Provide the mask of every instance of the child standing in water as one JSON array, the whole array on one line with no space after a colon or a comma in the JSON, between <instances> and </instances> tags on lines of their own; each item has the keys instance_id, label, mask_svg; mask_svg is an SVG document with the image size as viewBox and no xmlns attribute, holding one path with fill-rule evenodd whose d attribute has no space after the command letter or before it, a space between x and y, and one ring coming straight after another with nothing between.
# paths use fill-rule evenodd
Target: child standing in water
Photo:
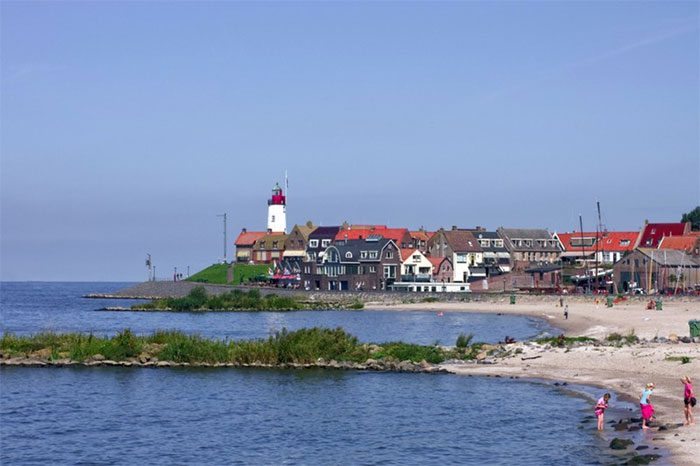
<instances>
[{"instance_id":1,"label":"child standing in water","mask_svg":"<svg viewBox=\"0 0 700 466\"><path fill-rule=\"evenodd\" d=\"M642 393L640 400L640 405L642 417L642 429L648 429L647 423L652 419L654 413L654 409L651 403L650 397L653 393L654 385L653 383L648 383Z\"/></svg>"},{"instance_id":2,"label":"child standing in water","mask_svg":"<svg viewBox=\"0 0 700 466\"><path fill-rule=\"evenodd\" d=\"M604 415L605 411L608 407L608 402L611 396L609 393L606 393L597 401L595 409L595 415L597 418L597 427L599 431L602 431L604 427Z\"/></svg>"},{"instance_id":3,"label":"child standing in water","mask_svg":"<svg viewBox=\"0 0 700 466\"><path fill-rule=\"evenodd\" d=\"M694 425L694 418L692 410L696 403L697 402L694 394L693 389L692 382L689 376L686 376L681 379L681 381L684 385L684 403L685 425Z\"/></svg>"}]
</instances>

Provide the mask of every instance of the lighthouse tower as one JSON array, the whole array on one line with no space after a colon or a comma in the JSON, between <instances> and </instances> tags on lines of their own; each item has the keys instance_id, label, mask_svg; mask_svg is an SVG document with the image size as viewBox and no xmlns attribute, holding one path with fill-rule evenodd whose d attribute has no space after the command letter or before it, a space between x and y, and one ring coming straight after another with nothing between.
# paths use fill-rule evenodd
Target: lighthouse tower
<instances>
[{"instance_id":1,"label":"lighthouse tower","mask_svg":"<svg viewBox=\"0 0 700 466\"><path fill-rule=\"evenodd\" d=\"M268 202L268 216L267 227L269 231L286 233L286 198L278 183L273 187L271 199Z\"/></svg>"}]
</instances>

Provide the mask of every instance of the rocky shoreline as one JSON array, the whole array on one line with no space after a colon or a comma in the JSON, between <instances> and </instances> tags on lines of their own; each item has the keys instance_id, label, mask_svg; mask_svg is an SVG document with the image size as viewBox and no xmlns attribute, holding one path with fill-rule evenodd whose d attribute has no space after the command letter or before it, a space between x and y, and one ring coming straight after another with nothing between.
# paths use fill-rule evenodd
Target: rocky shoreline
<instances>
[{"instance_id":1,"label":"rocky shoreline","mask_svg":"<svg viewBox=\"0 0 700 466\"><path fill-rule=\"evenodd\" d=\"M102 366L121 367L166 368L254 368L277 369L322 369L345 370L389 372L432 373L449 373L446 369L441 368L439 364L432 364L425 361L417 363L408 360L402 361L369 359L363 363L331 360L327 361L320 359L313 363L291 363L275 364L253 363L218 363L198 362L194 363L167 361L162 361L155 357L131 358L123 361L109 360L100 355L96 355L84 361L77 361L66 358L57 359L43 358L9 357L0 359L0 366L43 367L98 367Z\"/></svg>"}]
</instances>

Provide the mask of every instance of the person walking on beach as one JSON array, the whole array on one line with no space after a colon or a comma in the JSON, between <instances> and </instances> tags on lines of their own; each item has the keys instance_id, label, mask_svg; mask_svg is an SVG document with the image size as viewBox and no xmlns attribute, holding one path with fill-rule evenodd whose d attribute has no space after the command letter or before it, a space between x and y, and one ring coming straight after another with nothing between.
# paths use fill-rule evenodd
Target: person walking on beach
<instances>
[{"instance_id":1,"label":"person walking on beach","mask_svg":"<svg viewBox=\"0 0 700 466\"><path fill-rule=\"evenodd\" d=\"M642 393L640 400L640 405L642 417L642 429L645 430L649 428L647 424L652 418L654 413L654 409L651 403L651 395L653 394L654 384L652 383L648 383Z\"/></svg>"},{"instance_id":2,"label":"person walking on beach","mask_svg":"<svg viewBox=\"0 0 700 466\"><path fill-rule=\"evenodd\" d=\"M606 393L597 401L595 409L595 415L597 418L597 427L599 431L602 431L604 427L604 415L605 411L608 407L608 402L611 396L609 393Z\"/></svg>"},{"instance_id":3,"label":"person walking on beach","mask_svg":"<svg viewBox=\"0 0 700 466\"><path fill-rule=\"evenodd\" d=\"M680 380L684 385L684 405L685 425L695 425L694 416L692 410L697 402L693 390L692 382L689 376L685 376Z\"/></svg>"},{"instance_id":4,"label":"person walking on beach","mask_svg":"<svg viewBox=\"0 0 700 466\"><path fill-rule=\"evenodd\" d=\"M568 303L565 308L564 315L565 320L568 320L568 314L569 316L568 307Z\"/></svg>"}]
</instances>

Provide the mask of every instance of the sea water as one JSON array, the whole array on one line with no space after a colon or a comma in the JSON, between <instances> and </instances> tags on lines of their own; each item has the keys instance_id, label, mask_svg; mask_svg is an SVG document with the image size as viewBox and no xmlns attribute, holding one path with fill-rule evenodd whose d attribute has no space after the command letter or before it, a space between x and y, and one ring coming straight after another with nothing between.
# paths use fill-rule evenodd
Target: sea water
<instances>
[{"instance_id":1,"label":"sea water","mask_svg":"<svg viewBox=\"0 0 700 466\"><path fill-rule=\"evenodd\" d=\"M0 464L400 464L433 465L456 464L481 465L608 464L620 462L607 445L616 433L609 429L598 435L592 417L592 405L600 390L587 387L572 388L534 381L438 374L412 374L317 370L264 370L260 369L76 367L48 368L2 367L0 371ZM2 283L0 298L2 330L25 334L46 330L81 331L109 334L127 326L143 334L165 327L217 337L261 337L280 327L342 326L366 341L401 340L427 344L439 339L449 345L459 332L473 332L479 340L494 341L506 334L522 338L554 329L537 320L510 316L446 313L442 318L431 312L338 312L183 314L108 313L94 310L106 304L80 298L85 293L115 291L125 284ZM607 419L630 415L627 405L614 399Z\"/></svg>"}]
</instances>

